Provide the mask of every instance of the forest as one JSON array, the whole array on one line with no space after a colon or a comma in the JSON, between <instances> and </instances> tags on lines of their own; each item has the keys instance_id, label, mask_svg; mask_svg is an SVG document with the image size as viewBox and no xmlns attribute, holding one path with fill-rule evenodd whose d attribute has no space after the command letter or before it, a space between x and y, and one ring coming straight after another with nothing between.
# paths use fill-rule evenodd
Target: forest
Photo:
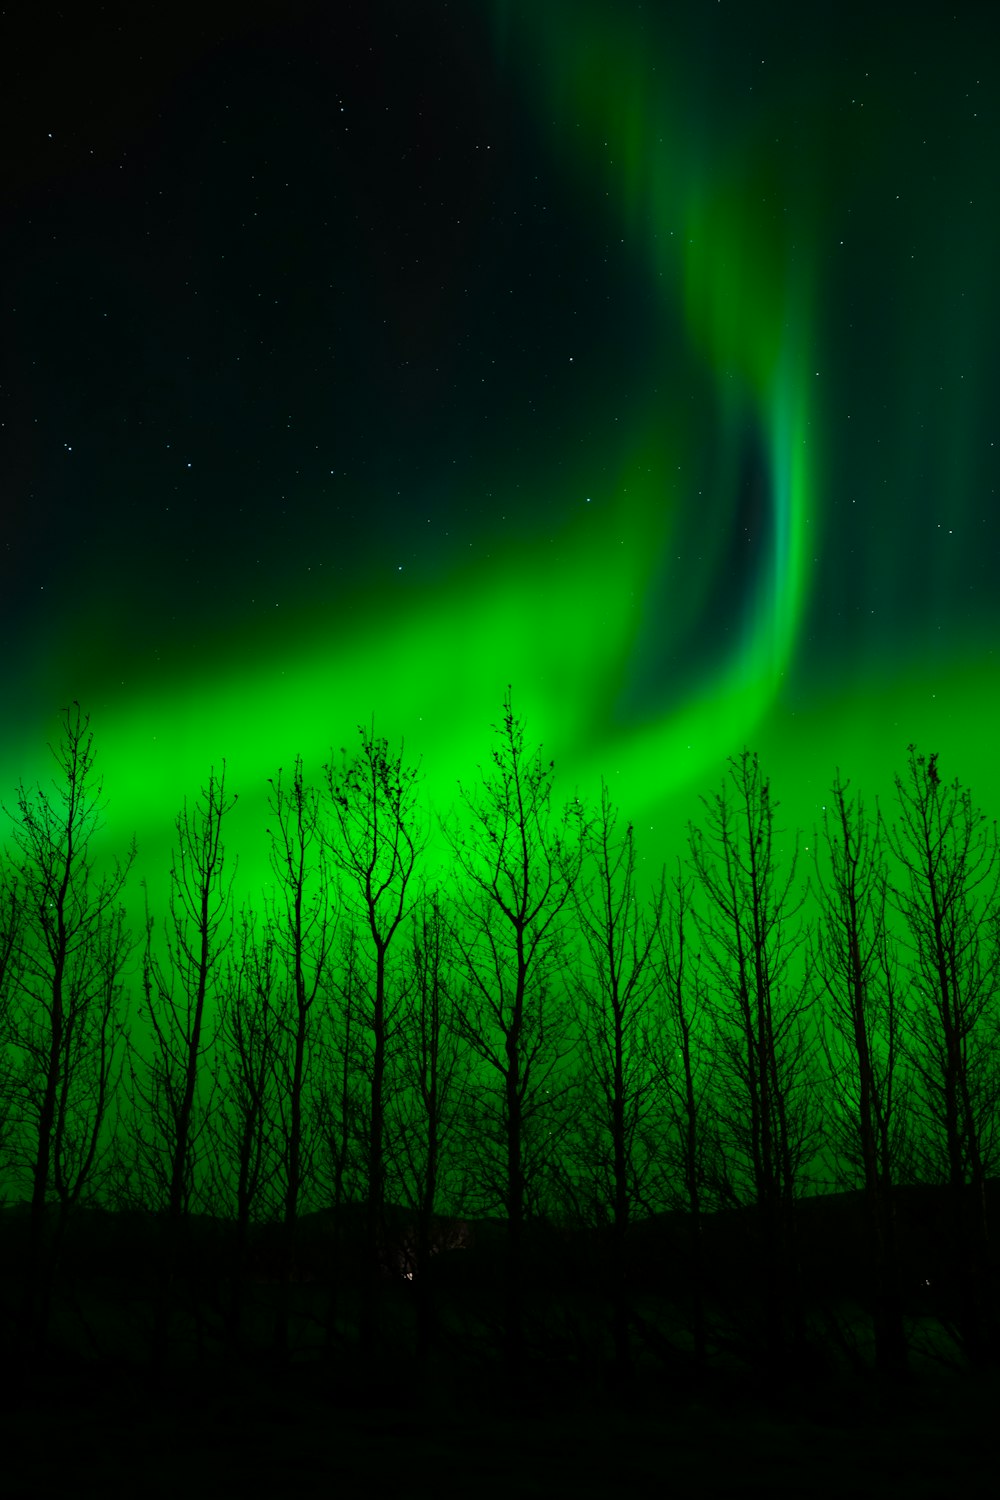
<instances>
[{"instance_id":1,"label":"forest","mask_svg":"<svg viewBox=\"0 0 1000 1500\"><path fill-rule=\"evenodd\" d=\"M107 807L89 719L75 703L63 715L52 787L18 785L9 801L0 880L0 1335L8 1361L40 1382L59 1369L80 1390L100 1372L156 1392L215 1381L307 1379L340 1400L412 1401L415 1388L453 1402L631 1403L697 1391L705 1403L816 1392L815 1405L890 1400L924 1380L989 1381L1000 1353L993 1244L1000 1081L1000 855L996 829L965 787L912 745L885 807L835 775L819 835L807 852L786 835L765 769L750 750L732 758L674 865L651 882L632 825L604 787L595 805L558 801L554 764L529 742L508 694L485 761L437 827L450 855L449 879L432 887L421 860L429 834L418 770L368 729L310 785L299 764L269 784L270 886L257 902L239 901L226 823L235 801L223 765L177 814L168 909L131 926L125 907L136 854L99 868L92 847Z\"/></svg>"}]
</instances>

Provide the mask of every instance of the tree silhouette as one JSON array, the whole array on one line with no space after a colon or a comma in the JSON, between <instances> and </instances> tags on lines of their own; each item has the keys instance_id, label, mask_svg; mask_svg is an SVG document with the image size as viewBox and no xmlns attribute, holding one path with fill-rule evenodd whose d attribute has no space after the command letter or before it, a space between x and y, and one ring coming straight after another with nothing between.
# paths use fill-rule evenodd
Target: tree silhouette
<instances>
[{"instance_id":1,"label":"tree silhouette","mask_svg":"<svg viewBox=\"0 0 1000 1500\"><path fill-rule=\"evenodd\" d=\"M771 1363L781 1366L789 1347L802 1348L804 1338L799 1292L794 1204L805 1165L814 1157L819 1123L811 1096L813 1047L807 1027L808 992L804 982L795 978L790 963L803 946L804 934L797 920L803 902L794 896L795 854L784 877L779 871L775 846L775 805L756 756L744 751L711 801L705 800L706 830L690 828L691 863L708 905L699 920L705 955L714 983L712 1005L714 1040L713 1093L721 1119L726 1184L734 1202L754 1203L760 1255L756 1271L762 1283L765 1345Z\"/></svg>"},{"instance_id":2,"label":"tree silhouette","mask_svg":"<svg viewBox=\"0 0 1000 1500\"><path fill-rule=\"evenodd\" d=\"M664 892L654 893L652 910L642 911L633 824L621 825L606 784L602 783L600 810L584 834L586 875L575 884L575 908L583 941L578 977L580 1039L579 1059L584 1081L569 1152L578 1201L589 1219L610 1211L610 1281L613 1344L618 1378L623 1382L630 1375L629 1306L625 1272L626 1241L636 1208L647 1209L666 1123L659 1064L662 1017L658 948Z\"/></svg>"},{"instance_id":3,"label":"tree silhouette","mask_svg":"<svg viewBox=\"0 0 1000 1500\"><path fill-rule=\"evenodd\" d=\"M153 918L147 918L147 939L143 967L145 1007L150 1029L150 1055L140 1076L133 1074L133 1091L142 1122L137 1128L141 1198L162 1212L161 1279L151 1356L154 1373L162 1372L168 1350L178 1259L184 1247L184 1230L195 1203L205 1204L212 1179L206 1168L208 1138L206 1130L215 1083L215 1048L223 1026L224 998L219 975L233 935L232 875L227 872L222 824L237 800L225 796L225 762L218 778L213 771L192 812L185 803L176 821L177 844L171 875L171 890L163 956L155 950Z\"/></svg>"},{"instance_id":4,"label":"tree silhouette","mask_svg":"<svg viewBox=\"0 0 1000 1500\"><path fill-rule=\"evenodd\" d=\"M89 721L76 702L63 712L61 744L52 750L59 772L52 791L19 785L11 819L16 875L10 872L5 883L4 976L9 1009L13 1110L17 1123L12 1141L14 1177L27 1187L30 1205L25 1282L18 1323L21 1348L26 1353L44 1341L59 1247L71 1212L92 1185L108 1151L103 1129L121 1073L126 1032L123 970L133 945L120 900L135 854L134 846L112 872L98 878L92 866L91 843L100 825L102 783L96 779ZM53 1227L49 1211L53 1199L58 1209Z\"/></svg>"},{"instance_id":5,"label":"tree silhouette","mask_svg":"<svg viewBox=\"0 0 1000 1500\"><path fill-rule=\"evenodd\" d=\"M686 1213L688 1234L687 1283L690 1291L693 1347L697 1363L704 1362L707 1350L706 1296L703 1251L704 1213L718 1201L720 1185L719 1148L708 1082L711 1068L710 1014L701 954L690 949L697 932L692 907L692 882L679 865L676 874L664 893L657 910L659 978L664 1016L661 1038L661 1075L665 1093L665 1109L669 1123L661 1141L660 1162L669 1201Z\"/></svg>"},{"instance_id":6,"label":"tree silhouette","mask_svg":"<svg viewBox=\"0 0 1000 1500\"><path fill-rule=\"evenodd\" d=\"M225 767L178 816L167 922L147 922L137 1026L127 1031L128 936L120 900L129 860L101 878L92 858L100 803L88 724L77 708L65 715L54 790L19 791L0 887L0 1273L17 1302L0 1316L0 1341L36 1383L56 1364L97 1356L141 1389L248 1389L256 1410L364 1386L394 1400L389 1382L472 1392L477 1378L507 1402L548 1389L621 1400L655 1364L674 1390L759 1389L762 1369L807 1399L812 1356L825 1356L822 1389L836 1394L836 1371L893 1376L893 1404L921 1385L928 1360L987 1366L997 1351L989 1213L997 1167L1000 841L964 789L911 749L891 823L836 774L811 867L814 928L806 928L793 842L781 836L769 784L750 752L734 760L674 872L648 878L633 828L602 785L598 807L556 806L553 763L529 748L508 691L487 759L442 827L450 854L432 887L421 878L417 773L370 732L313 793L301 772L275 776L269 804L271 875L260 904L235 911ZM858 1304L871 1311L875 1345L854 1325Z\"/></svg>"},{"instance_id":7,"label":"tree silhouette","mask_svg":"<svg viewBox=\"0 0 1000 1500\"><path fill-rule=\"evenodd\" d=\"M901 1304L894 1191L904 1154L905 1095L901 1063L902 1004L887 909L887 870L884 826L879 810L868 819L861 797L851 797L838 774L832 787L832 805L824 811L823 838L816 851L817 893L821 911L815 967L822 989L825 1022L823 1043L829 1067L828 1149L836 1181L842 1186L862 1186L873 1290L876 1361L879 1368L896 1376L905 1371L909 1359Z\"/></svg>"},{"instance_id":8,"label":"tree silhouette","mask_svg":"<svg viewBox=\"0 0 1000 1500\"><path fill-rule=\"evenodd\" d=\"M422 841L416 803L418 770L405 765L402 756L390 753L387 741L359 726L360 749L351 760L343 750L340 768L325 768L336 830L331 846L333 861L345 876L345 900L357 924L357 957L367 959L362 992L363 1022L357 1038L364 1045L368 1083L365 1230L366 1269L362 1302L360 1336L364 1354L373 1355L378 1334L379 1248L384 1236L386 1157L386 1080L400 1021L400 996L390 986L390 952L408 909L409 888Z\"/></svg>"},{"instance_id":9,"label":"tree silhouette","mask_svg":"<svg viewBox=\"0 0 1000 1500\"><path fill-rule=\"evenodd\" d=\"M316 1052L316 1000L325 989L336 920L328 866L328 834L322 823L319 795L305 786L301 761L297 759L290 785L283 785L280 772L272 787L269 804L272 817L271 862L276 884L268 912L270 937L284 970L276 993L276 1044L272 1054L277 1076L275 1128L280 1131L281 1237L282 1272L275 1328L275 1347L280 1356L288 1352L289 1280L294 1266L297 1226L304 1196L313 1182L313 1165L316 1146L311 1072Z\"/></svg>"},{"instance_id":10,"label":"tree silhouette","mask_svg":"<svg viewBox=\"0 0 1000 1500\"><path fill-rule=\"evenodd\" d=\"M936 753L926 757L909 746L907 774L896 778L898 814L888 836L903 876L891 892L905 925L905 953L912 998L907 1013L906 1054L919 1082L914 1097L922 1175L947 1185L950 1202L950 1239L945 1276L956 1287L958 1331L972 1361L981 1363L989 1354L994 1314L987 1281L989 1230L986 1183L998 1163L998 1093L996 1000L1000 983L1000 950L997 945L1000 862L997 827L973 806L971 792L956 780L946 786L939 775Z\"/></svg>"},{"instance_id":11,"label":"tree silhouette","mask_svg":"<svg viewBox=\"0 0 1000 1500\"><path fill-rule=\"evenodd\" d=\"M369 1187L365 1164L367 1160L367 1133L365 1127L366 1060L362 1041L368 994L362 975L363 964L357 930L352 923L341 924L338 962L334 965L319 1038L316 1091L313 1106L318 1143L316 1174L331 1212L331 1256L329 1289L326 1313L326 1344L328 1357L333 1355L340 1333L337 1322L341 1306L341 1286L347 1266L346 1245L348 1208L360 1198L366 1201Z\"/></svg>"},{"instance_id":12,"label":"tree silhouette","mask_svg":"<svg viewBox=\"0 0 1000 1500\"><path fill-rule=\"evenodd\" d=\"M457 950L437 892L422 891L411 912L408 981L405 985L402 1039L391 1106L396 1173L404 1202L415 1218L406 1236L404 1273L413 1281L417 1304L417 1358L423 1362L429 1354L434 1333L435 1311L430 1288L430 1258L436 1247L436 1223L442 1198L446 1194L453 1214L462 1197L458 1126L460 1099L471 1083L468 1052L460 1039L458 1017L466 990L456 967Z\"/></svg>"},{"instance_id":13,"label":"tree silhouette","mask_svg":"<svg viewBox=\"0 0 1000 1500\"><path fill-rule=\"evenodd\" d=\"M468 1164L486 1204L501 1209L507 1221L504 1287L505 1354L509 1378L517 1378L523 1359L523 1242L526 1220L541 1208L561 1140L568 1127L567 1096L573 1086L571 1010L564 979L567 939L562 919L582 864L581 823L574 813L557 821L551 809L554 764L525 751L523 725L514 715L508 690L491 760L475 790L460 790L462 811L446 832L464 883L458 890L455 935L469 975L469 995L459 1021L462 1036L485 1067L468 1118Z\"/></svg>"},{"instance_id":14,"label":"tree silhouette","mask_svg":"<svg viewBox=\"0 0 1000 1500\"><path fill-rule=\"evenodd\" d=\"M238 1351L242 1340L243 1289L249 1262L251 1227L276 1217L279 1209L281 1159L280 1147L277 1052L280 1046L277 989L283 978L273 935L267 928L258 934L255 913L245 908L240 916L234 952L227 953L218 1075L222 1103L208 1118L215 1178L213 1197L231 1217L234 1228L230 1266L229 1335L232 1347Z\"/></svg>"}]
</instances>

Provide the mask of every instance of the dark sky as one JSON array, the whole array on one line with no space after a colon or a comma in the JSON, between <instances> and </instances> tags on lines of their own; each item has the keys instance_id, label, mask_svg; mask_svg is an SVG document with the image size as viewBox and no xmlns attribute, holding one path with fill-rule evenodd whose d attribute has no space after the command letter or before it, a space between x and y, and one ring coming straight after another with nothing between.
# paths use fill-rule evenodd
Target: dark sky
<instances>
[{"instance_id":1,"label":"dark sky","mask_svg":"<svg viewBox=\"0 0 1000 1500\"><path fill-rule=\"evenodd\" d=\"M449 530L455 546L484 528L490 431L509 428L519 367L529 355L530 318L498 319L501 296L523 295L552 269L553 248L540 244L511 126L512 101L490 91L488 43L481 19L456 26L423 7L272 7L272 18L248 25L239 8L212 7L193 33L165 14L156 28L130 11L102 17L94 31L74 14L42 29L24 41L12 114L23 149L7 170L8 286L15 299L7 320L9 470L18 489L18 529L8 548L11 582L34 618L40 584L59 598L106 596L111 630L124 618L172 635L215 630L259 593L322 602L384 551L447 563ZM433 543L418 523L410 498L433 487ZM484 344L489 351L490 389L483 391ZM520 217L533 249L519 252ZM509 253L491 259L500 233Z\"/></svg>"},{"instance_id":2,"label":"dark sky","mask_svg":"<svg viewBox=\"0 0 1000 1500\"><path fill-rule=\"evenodd\" d=\"M933 733L958 747L977 737L997 698L997 123L989 7L582 3L366 3L221 5L208 0L194 18L163 6L30 7L2 20L2 420L5 763L18 769L62 702L77 696L107 728L112 769L148 753L154 718L185 776L242 741L253 777L277 754L275 723L307 753L373 713L444 757L477 742L510 680L564 756L624 779L640 800L710 770L754 735L786 745L791 717L809 721L801 753L866 754L874 705L890 703L892 744ZM176 798L171 778L153 770L154 800Z\"/></svg>"}]
</instances>

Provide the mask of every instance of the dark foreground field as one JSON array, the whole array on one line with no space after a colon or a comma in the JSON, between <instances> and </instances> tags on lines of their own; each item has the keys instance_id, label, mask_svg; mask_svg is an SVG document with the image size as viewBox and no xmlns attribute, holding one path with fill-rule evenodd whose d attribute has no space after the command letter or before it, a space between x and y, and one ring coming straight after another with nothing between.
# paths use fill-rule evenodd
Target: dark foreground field
<instances>
[{"instance_id":1,"label":"dark foreground field","mask_svg":"<svg viewBox=\"0 0 1000 1500\"><path fill-rule=\"evenodd\" d=\"M988 1493L996 1482L997 1383L925 1382L892 1409L870 1393L866 1401L841 1390L824 1410L817 1391L806 1404L790 1393L773 1403L736 1389L681 1393L651 1382L625 1405L610 1403L595 1391L537 1391L515 1399L457 1386L446 1373L396 1397L342 1381L331 1387L307 1369L269 1379L204 1373L152 1398L135 1380L81 1369L22 1387L7 1406L2 1426L5 1496L364 1495L368 1494L605 1497L625 1493L657 1494L955 1496Z\"/></svg>"},{"instance_id":2,"label":"dark foreground field","mask_svg":"<svg viewBox=\"0 0 1000 1500\"><path fill-rule=\"evenodd\" d=\"M935 1195L901 1198L910 1372L904 1384L875 1374L856 1203L846 1194L804 1208L800 1238L810 1346L808 1363L774 1377L759 1356L754 1239L744 1223L720 1215L705 1238L710 1340L700 1363L692 1355L681 1224L649 1221L631 1251L633 1377L623 1388L614 1376L606 1300L589 1254L549 1232L533 1245L525 1304L526 1355L522 1377L512 1387L501 1359L502 1318L497 1292L501 1227L486 1220L434 1260L435 1335L430 1353L418 1364L415 1288L397 1275L383 1280L381 1353L365 1367L359 1360L357 1309L346 1274L331 1318L328 1235L321 1218L304 1227L299 1280L288 1294L289 1338L281 1361L271 1351L276 1309L285 1302L261 1251L245 1289L238 1354L227 1332L226 1240L216 1223L198 1225L173 1311L170 1365L153 1380L149 1355L155 1287L155 1223L105 1216L81 1217L61 1273L45 1351L26 1364L5 1347L7 1393L0 1418L0 1496L440 1496L791 1495L963 1496L995 1491L1000 1373L967 1370L939 1278ZM0 1302L8 1333L17 1313L20 1218L14 1209L0 1215Z\"/></svg>"}]
</instances>

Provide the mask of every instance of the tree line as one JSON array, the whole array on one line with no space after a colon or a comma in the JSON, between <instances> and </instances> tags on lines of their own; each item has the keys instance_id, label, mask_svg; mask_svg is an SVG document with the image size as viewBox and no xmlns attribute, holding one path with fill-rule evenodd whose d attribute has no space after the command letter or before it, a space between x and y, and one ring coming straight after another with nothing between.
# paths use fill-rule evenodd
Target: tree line
<instances>
[{"instance_id":1,"label":"tree line","mask_svg":"<svg viewBox=\"0 0 1000 1500\"><path fill-rule=\"evenodd\" d=\"M148 1344L154 1369L168 1361L191 1223L209 1213L231 1227L225 1337L238 1348L256 1230L266 1225L276 1250L273 1351L286 1354L303 1219L320 1208L333 1217L337 1250L329 1273L328 1329L374 1360L383 1346L389 1218L402 1206L410 1228L390 1267L414 1285L418 1354L433 1348L438 1320L428 1273L442 1214L501 1222L502 1355L509 1371L523 1366L531 1226L544 1222L597 1236L610 1366L627 1381L643 1319L631 1291L628 1250L638 1227L669 1210L684 1227L683 1277L691 1359L703 1362L719 1344L719 1319L703 1251L709 1217L737 1209L752 1213L761 1349L769 1369L794 1366L810 1345L795 1206L816 1189L856 1189L864 1209L868 1305L877 1367L902 1376L910 1358L896 1204L905 1184L937 1184L947 1198L945 1250L949 1329L971 1364L997 1356L988 1190L997 1159L999 884L998 834L959 781L944 782L936 758L910 747L889 808L867 802L837 773L812 850L783 844L776 800L756 754L736 755L689 830L686 852L652 884L642 877L634 829L603 785L597 805L556 801L553 763L529 744L508 692L488 760L440 824L452 859L447 883L431 886L420 861L428 836L417 768L368 729L310 785L300 762L269 784L270 888L257 903L237 905L226 828L235 801L222 766L177 817L168 909L131 931L122 901L136 852L98 872L91 849L104 807L89 721L76 703L64 713L54 789L17 786L0 871L0 1159L7 1202L25 1205L26 1230L8 1336L22 1353L46 1346L63 1242L77 1212L93 1205L156 1216L158 1262ZM357 1225L355 1255L339 1226Z\"/></svg>"}]
</instances>

